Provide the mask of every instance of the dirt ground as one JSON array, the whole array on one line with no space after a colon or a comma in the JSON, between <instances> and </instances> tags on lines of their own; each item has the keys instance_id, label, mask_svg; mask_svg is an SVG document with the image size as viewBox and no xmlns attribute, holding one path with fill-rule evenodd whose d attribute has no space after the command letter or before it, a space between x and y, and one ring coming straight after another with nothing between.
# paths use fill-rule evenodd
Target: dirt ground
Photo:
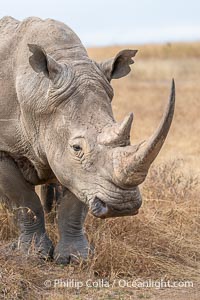
<instances>
[{"instance_id":1,"label":"dirt ground","mask_svg":"<svg viewBox=\"0 0 200 300\"><path fill-rule=\"evenodd\" d=\"M131 73L125 78L112 81L115 93L113 108L116 119L120 121L130 112L134 111L134 122L131 138L133 144L150 136L158 125L170 92L171 78L175 78L176 86L176 108L174 120L166 142L141 189L143 197L143 205L138 215L134 217L121 218L104 220L98 220L89 215L85 226L90 242L94 244L96 251L94 257L79 265L59 266L52 262L42 261L32 254L27 257L23 257L9 245L17 236L16 229L12 221L12 214L8 212L2 207L0 211L0 299L92 299L136 299L167 300L171 299L184 300L196 300L200 298L200 203L199 199L200 185L200 145L199 141L200 123L200 43L176 44L97 48L88 49L90 57L99 60L113 56L123 48L139 49ZM47 218L47 229L52 240L56 243L58 237L54 210Z\"/></svg>"}]
</instances>

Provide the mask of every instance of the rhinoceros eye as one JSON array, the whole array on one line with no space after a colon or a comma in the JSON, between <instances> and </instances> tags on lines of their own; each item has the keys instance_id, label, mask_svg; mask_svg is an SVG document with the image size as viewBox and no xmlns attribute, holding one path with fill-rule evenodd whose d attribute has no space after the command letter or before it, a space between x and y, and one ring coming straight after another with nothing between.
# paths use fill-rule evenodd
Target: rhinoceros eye
<instances>
[{"instance_id":1,"label":"rhinoceros eye","mask_svg":"<svg viewBox=\"0 0 200 300\"><path fill-rule=\"evenodd\" d=\"M82 150L82 149L78 144L77 146L76 144L72 146L73 150L76 152L78 152Z\"/></svg>"}]
</instances>

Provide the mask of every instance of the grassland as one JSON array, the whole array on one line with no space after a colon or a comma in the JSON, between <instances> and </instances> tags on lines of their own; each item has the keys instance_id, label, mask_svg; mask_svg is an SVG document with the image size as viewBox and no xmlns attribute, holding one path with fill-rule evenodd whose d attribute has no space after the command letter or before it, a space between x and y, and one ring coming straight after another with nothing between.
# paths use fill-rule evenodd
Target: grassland
<instances>
[{"instance_id":1,"label":"grassland","mask_svg":"<svg viewBox=\"0 0 200 300\"><path fill-rule=\"evenodd\" d=\"M113 103L114 114L117 120L121 120L128 112L133 111L135 118L131 137L133 144L150 136L159 123L169 93L171 77L176 80L177 101L174 121L164 147L150 171L146 181L141 188L143 196L143 205L138 216L132 217L103 220L98 220L89 215L87 219L86 226L89 240L95 245L96 250L94 258L83 264L63 267L57 266L52 262L41 261L33 256L24 258L16 251L12 252L8 245L16 236L16 229L12 222L12 216L4 209L0 209L0 235L1 239L0 250L0 298L11 299L159 299L199 299L200 287L200 203L199 199L200 187L200 144L199 140L200 132L200 43L178 44L135 46L128 46L124 48L139 49L130 75L120 80L113 81L115 96ZM162 280L171 282L188 280L193 282L193 287L163 288L119 287L119 280L142 282L149 280ZM70 278L84 283L89 279L93 281L102 280L110 282L110 287L83 287L79 289L60 286L54 287L55 278L66 281ZM89 49L89 55L97 61L115 55L122 47L115 47ZM53 211L48 217L48 232L55 243L58 238ZM45 287L44 282L49 279L51 287Z\"/></svg>"}]
</instances>

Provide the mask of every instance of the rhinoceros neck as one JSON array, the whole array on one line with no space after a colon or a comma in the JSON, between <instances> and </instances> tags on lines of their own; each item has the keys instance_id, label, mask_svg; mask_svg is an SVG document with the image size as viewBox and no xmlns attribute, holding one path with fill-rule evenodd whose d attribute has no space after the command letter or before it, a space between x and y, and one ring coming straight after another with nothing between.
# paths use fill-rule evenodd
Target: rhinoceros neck
<instances>
[{"instance_id":1,"label":"rhinoceros neck","mask_svg":"<svg viewBox=\"0 0 200 300\"><path fill-rule=\"evenodd\" d=\"M44 48L47 54L53 57L56 61L72 59L70 60L76 60L80 59L84 57L88 57L87 52L81 42L79 38L73 31L70 27L61 22L50 19L43 20L38 18L28 18L19 24L17 33L19 41L21 37L21 42L24 48L29 52L27 45L29 43L35 44L39 45Z\"/></svg>"}]
</instances>

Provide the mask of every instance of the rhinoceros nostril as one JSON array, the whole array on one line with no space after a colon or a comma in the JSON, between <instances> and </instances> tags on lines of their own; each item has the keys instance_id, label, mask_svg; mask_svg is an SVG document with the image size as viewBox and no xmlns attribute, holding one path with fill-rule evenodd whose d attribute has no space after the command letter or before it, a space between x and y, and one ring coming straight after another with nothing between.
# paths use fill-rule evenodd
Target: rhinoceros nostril
<instances>
[{"instance_id":1,"label":"rhinoceros nostril","mask_svg":"<svg viewBox=\"0 0 200 300\"><path fill-rule=\"evenodd\" d=\"M103 201L96 197L95 198L92 203L90 208L93 215L97 217L101 217L101 218L107 214L108 212L108 207Z\"/></svg>"},{"instance_id":2,"label":"rhinoceros nostril","mask_svg":"<svg viewBox=\"0 0 200 300\"><path fill-rule=\"evenodd\" d=\"M142 202L141 199L139 192L137 192L136 195L133 192L133 199L126 202L117 202L113 203L113 201L110 205L111 200L108 204L109 199L104 200L104 197L103 200L102 200L96 196L91 200L90 205L90 211L92 215L98 218L102 218L103 219L112 217L131 216L138 214L138 211L140 207Z\"/></svg>"}]
</instances>

